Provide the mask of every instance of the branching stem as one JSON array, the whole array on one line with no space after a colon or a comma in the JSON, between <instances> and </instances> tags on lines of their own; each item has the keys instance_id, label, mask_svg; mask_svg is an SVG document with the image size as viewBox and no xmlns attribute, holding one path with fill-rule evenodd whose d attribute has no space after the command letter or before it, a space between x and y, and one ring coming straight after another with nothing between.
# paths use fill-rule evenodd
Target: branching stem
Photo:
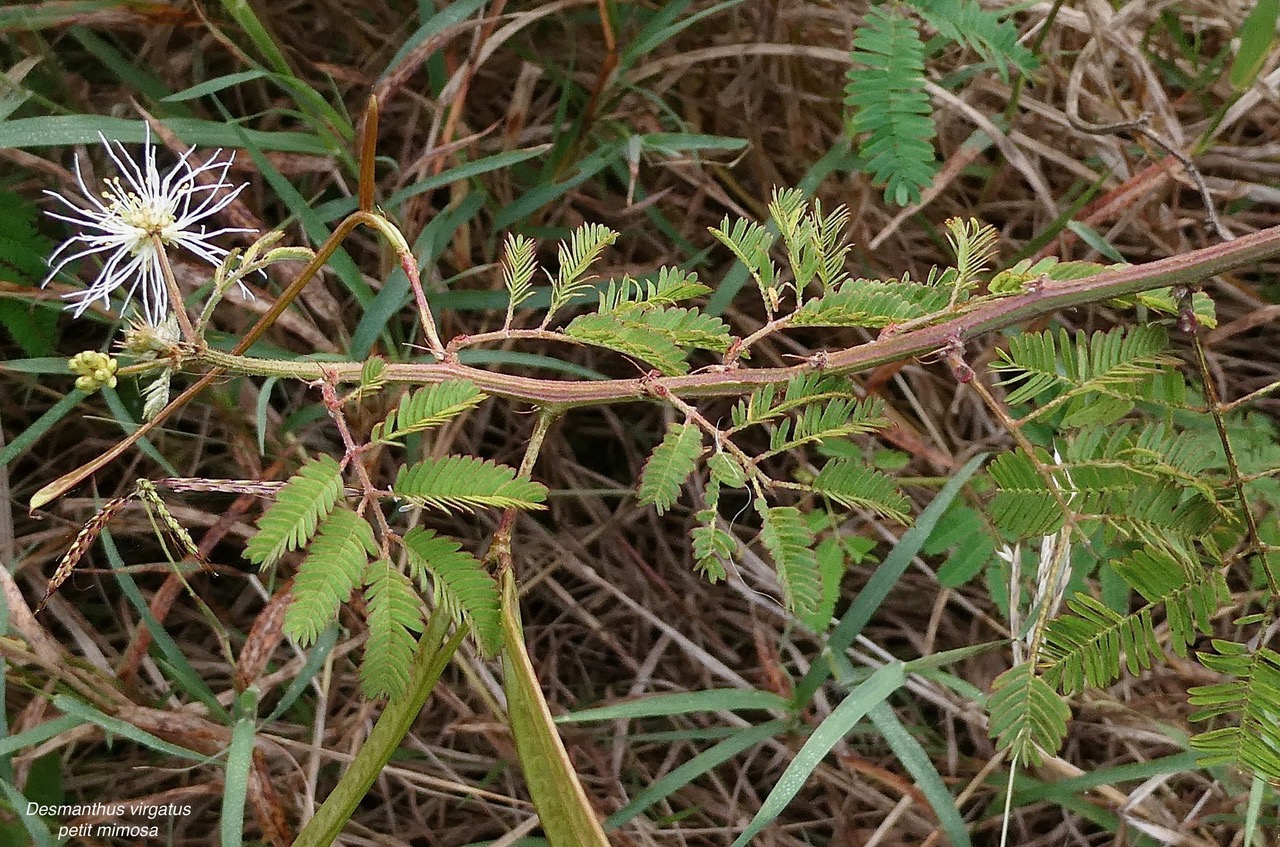
<instances>
[{"instance_id":1,"label":"branching stem","mask_svg":"<svg viewBox=\"0 0 1280 847\"><path fill-rule=\"evenodd\" d=\"M1083 279L1049 282L1021 294L979 303L959 316L909 332L891 334L859 346L833 352L793 367L702 372L653 380L563 381L494 373L448 361L431 364L392 364L384 372L389 381L424 384L467 378L485 393L559 410L641 400L651 393L646 387L657 383L676 397L732 396L747 393L762 385L783 383L799 374L820 370L836 374L851 373L947 349L956 339L960 342L1062 310L1166 286L1194 285L1214 275L1280 254L1280 227L1273 227L1231 241L1150 263L1114 270ZM260 360L238 358L267 330L355 227L376 216L358 211L342 221L316 255L235 348L231 357L206 349L190 359L213 368L154 417L100 457L40 489L31 499L31 509L42 507L107 464L229 369L246 374L266 374L271 367L290 368L288 375L304 379L320 378L319 365L297 362L263 365ZM358 380L362 363L325 364L341 382Z\"/></svg>"}]
</instances>

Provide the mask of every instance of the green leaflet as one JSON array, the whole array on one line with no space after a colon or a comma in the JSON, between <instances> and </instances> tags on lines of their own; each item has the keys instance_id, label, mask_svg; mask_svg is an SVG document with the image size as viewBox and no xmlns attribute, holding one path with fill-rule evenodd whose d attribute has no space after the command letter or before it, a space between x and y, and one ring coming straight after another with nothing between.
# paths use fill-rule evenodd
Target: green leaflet
<instances>
[{"instance_id":1,"label":"green leaflet","mask_svg":"<svg viewBox=\"0 0 1280 847\"><path fill-rule=\"evenodd\" d=\"M336 619L340 604L349 600L352 591L361 585L369 557L377 554L378 550L371 527L365 519L344 507L339 507L323 521L300 567L291 590L292 601L286 610L283 627L285 633L297 640L303 648L315 643L321 631Z\"/></svg>"},{"instance_id":2,"label":"green leaflet","mask_svg":"<svg viewBox=\"0 0 1280 847\"><path fill-rule=\"evenodd\" d=\"M36 286L49 271L44 259L52 253L52 242L36 230L37 210L19 194L0 190L0 219L6 222L0 229L0 276L25 285ZM2 298L0 302L0 323L30 357L52 356L57 333L58 308L17 299Z\"/></svg>"},{"instance_id":3,"label":"green leaflet","mask_svg":"<svg viewBox=\"0 0 1280 847\"><path fill-rule=\"evenodd\" d=\"M1229 681L1190 689L1190 703L1200 708L1189 719L1199 722L1229 715L1238 715L1237 723L1195 735L1190 746L1204 753L1199 765L1206 767L1230 763L1239 763L1260 777L1274 781L1280 778L1280 725L1275 718L1280 712L1280 655L1268 648L1253 649L1230 641L1214 639L1213 652L1203 651L1198 654L1201 662L1211 670L1234 677Z\"/></svg>"},{"instance_id":4,"label":"green leaflet","mask_svg":"<svg viewBox=\"0 0 1280 847\"><path fill-rule=\"evenodd\" d=\"M698 348L722 352L728 349L730 341L729 328L720 318L704 314L695 309L675 307L650 307L645 304L627 304L608 314L627 326L651 331L663 336L675 346L685 348Z\"/></svg>"},{"instance_id":5,"label":"green leaflet","mask_svg":"<svg viewBox=\"0 0 1280 847\"><path fill-rule=\"evenodd\" d=\"M684 360L685 353L672 341L669 335L657 329L610 314L591 313L578 316L563 330L569 337L594 345L608 348L639 359L655 368L664 375L682 374L688 372L688 366Z\"/></svg>"},{"instance_id":6,"label":"green leaflet","mask_svg":"<svg viewBox=\"0 0 1280 847\"><path fill-rule=\"evenodd\" d=\"M1010 65L1025 75L1034 70L1039 64L1034 55L1019 42L1019 32L1013 24L1002 19L1002 12L983 9L975 0L909 0L911 6L915 8L930 25L946 38L968 46L995 65L1003 80L1008 80Z\"/></svg>"},{"instance_id":7,"label":"green leaflet","mask_svg":"<svg viewBox=\"0 0 1280 847\"><path fill-rule=\"evenodd\" d=\"M1179 560L1165 551L1141 550L1120 561L1111 562L1113 569L1149 603L1132 613L1122 615L1089 596L1080 594L1067 603L1070 613L1053 620L1046 629L1041 670L1046 682L1069 694L1083 690L1085 686L1102 688L1120 678L1122 656L1129 672L1136 675L1162 656L1163 648L1156 635L1154 612L1160 608L1169 630L1169 642L1175 653L1183 658L1201 633L1211 634L1211 617L1231 599L1224 577L1214 568L1201 566L1198 562Z\"/></svg>"},{"instance_id":8,"label":"green leaflet","mask_svg":"<svg viewBox=\"0 0 1280 847\"><path fill-rule=\"evenodd\" d=\"M763 522L760 538L775 564L787 608L803 618L812 618L821 607L823 600L823 575L813 551L814 537L803 516L795 507L769 507L764 500L756 500L755 507Z\"/></svg>"},{"instance_id":9,"label":"green leaflet","mask_svg":"<svg viewBox=\"0 0 1280 847\"><path fill-rule=\"evenodd\" d=\"M1043 760L1043 754L1055 755L1060 747L1071 715L1070 709L1053 688L1036 674L1034 663L1028 662L1010 669L994 680L987 707L990 718L989 733L1001 750L1007 750L1015 760L1025 765L1038 766Z\"/></svg>"},{"instance_id":10,"label":"green leaflet","mask_svg":"<svg viewBox=\"0 0 1280 847\"><path fill-rule=\"evenodd\" d=\"M1014 406L1036 399L1051 389L1065 390L1077 395L1087 392L1105 393L1127 403L1119 414L1125 414L1140 395L1138 388L1143 381L1163 367L1177 365L1177 359L1164 353L1167 343L1167 333L1162 326L1148 324L1095 333L1090 337L1079 331L1073 338L1064 329L1058 332L1026 333L1010 338L1008 351L999 351L991 370L1012 374L999 384L1011 389L1005 401ZM1107 420L1089 420L1079 416L1072 424L1107 423L1120 415L1116 415Z\"/></svg>"},{"instance_id":11,"label":"green leaflet","mask_svg":"<svg viewBox=\"0 0 1280 847\"><path fill-rule=\"evenodd\" d=\"M601 224L588 223L579 227L573 232L569 241L561 243L558 251L559 269L552 281L551 303L546 316L547 321L562 307L589 288L587 274L591 266L600 256L606 247L614 243L618 236L617 232Z\"/></svg>"},{"instance_id":12,"label":"green leaflet","mask_svg":"<svg viewBox=\"0 0 1280 847\"><path fill-rule=\"evenodd\" d=\"M360 379L357 389L352 398L353 402L358 402L381 391L386 383L385 373L387 366L387 362L383 357L374 355L369 357L362 365Z\"/></svg>"},{"instance_id":13,"label":"green leaflet","mask_svg":"<svg viewBox=\"0 0 1280 847\"><path fill-rule=\"evenodd\" d=\"M392 489L396 495L417 505L447 512L459 511L472 512L481 507L522 509L531 510L542 509L546 496L545 486L524 478L518 478L514 469L472 456L449 456L438 459L427 459L412 465L401 467Z\"/></svg>"},{"instance_id":14,"label":"green leaflet","mask_svg":"<svg viewBox=\"0 0 1280 847\"><path fill-rule=\"evenodd\" d=\"M938 167L932 141L936 134L925 84L924 65L925 49L914 22L903 15L896 5L871 6L854 38L852 55L853 64L848 71L845 102L850 108L850 134L868 134L860 147L860 169L877 183L885 185L885 200L901 206L919 202L921 189L931 184Z\"/></svg>"},{"instance_id":15,"label":"green leaflet","mask_svg":"<svg viewBox=\"0 0 1280 847\"><path fill-rule=\"evenodd\" d=\"M696 425L688 423L681 424L671 423L668 428L662 442L657 445L643 468L638 493L640 504L654 505L659 514L664 513L677 499L681 487L693 472L702 450L702 432Z\"/></svg>"},{"instance_id":16,"label":"green leaflet","mask_svg":"<svg viewBox=\"0 0 1280 847\"><path fill-rule=\"evenodd\" d=\"M840 206L828 215L823 215L820 201L815 200L811 212L803 191L796 189L780 190L775 188L771 197L770 214L782 237L794 278L794 284L798 301L803 301L803 293L815 276L821 281L823 292L830 292L836 284L845 278L844 264L851 245L844 241L843 233L851 215L846 207Z\"/></svg>"},{"instance_id":17,"label":"green leaflet","mask_svg":"<svg viewBox=\"0 0 1280 847\"><path fill-rule=\"evenodd\" d=\"M696 275L672 268L664 268L659 271L657 279L643 284L625 277L620 283L611 282L601 293L598 312L576 317L564 331L570 337L640 358L666 375L688 372L684 360L690 347L725 352L730 344L729 328L720 318L704 314L693 308L675 307L674 303L707 293L710 289L698 283Z\"/></svg>"},{"instance_id":18,"label":"green leaflet","mask_svg":"<svg viewBox=\"0 0 1280 847\"><path fill-rule=\"evenodd\" d=\"M989 293L995 295L1004 295L1020 293L1026 290L1027 286L1041 279L1054 280L1069 280L1085 278L1099 274L1111 267L1097 263L1080 261L1063 262L1055 257L1047 257L1038 260L1024 259L1019 261L1012 266L996 273L987 285Z\"/></svg>"},{"instance_id":19,"label":"green leaflet","mask_svg":"<svg viewBox=\"0 0 1280 847\"><path fill-rule=\"evenodd\" d=\"M405 534L403 540L412 576L425 591L429 588L433 591L437 608L442 609L456 619L467 619L484 655L495 657L501 648L500 596L497 582L474 556L462 550L459 542L451 538L438 535L432 530L414 527Z\"/></svg>"},{"instance_id":20,"label":"green leaflet","mask_svg":"<svg viewBox=\"0 0 1280 847\"><path fill-rule=\"evenodd\" d=\"M717 525L717 513L714 508L698 511L696 517L700 524L691 531L691 540L695 560L695 569L713 584L727 576L726 565L738 548L735 538Z\"/></svg>"},{"instance_id":21,"label":"green leaflet","mask_svg":"<svg viewBox=\"0 0 1280 847\"><path fill-rule=\"evenodd\" d=\"M857 396L850 382L842 377L833 377L814 372L799 374L789 380L779 397L778 386L769 384L756 389L748 397L736 404L730 416L734 431L750 426L772 421L789 412L814 404L836 399L855 400ZM866 401L864 417L880 417L883 411L883 404L877 397Z\"/></svg>"},{"instance_id":22,"label":"green leaflet","mask_svg":"<svg viewBox=\"0 0 1280 847\"><path fill-rule=\"evenodd\" d=\"M769 256L769 251L773 238L767 228L755 222L743 219L731 220L726 215L718 228L709 228L710 234L727 247L749 272L772 310L768 294L773 288L777 272Z\"/></svg>"},{"instance_id":23,"label":"green leaflet","mask_svg":"<svg viewBox=\"0 0 1280 847\"><path fill-rule=\"evenodd\" d=\"M275 501L264 513L259 522L258 532L249 540L245 555L251 562L263 566L273 565L285 552L299 549L312 537L320 520L332 510L343 490L340 466L334 458L323 454L305 462L295 475L289 479L276 495Z\"/></svg>"},{"instance_id":24,"label":"green leaflet","mask_svg":"<svg viewBox=\"0 0 1280 847\"><path fill-rule=\"evenodd\" d=\"M537 267L536 258L536 242L522 235L510 234L505 239L502 264L504 285L508 293L508 304L506 324L510 326L515 310L533 294L532 281Z\"/></svg>"},{"instance_id":25,"label":"green leaflet","mask_svg":"<svg viewBox=\"0 0 1280 847\"><path fill-rule=\"evenodd\" d=\"M835 291L807 301L795 313L792 324L796 326L834 326L886 327L937 313L947 308L950 296L947 288L940 286L930 286L910 281L884 281L864 279L845 280Z\"/></svg>"},{"instance_id":26,"label":"green leaflet","mask_svg":"<svg viewBox=\"0 0 1280 847\"><path fill-rule=\"evenodd\" d=\"M674 305L679 302L710 293L710 288L697 282L697 274L670 267L664 267L659 270L656 280L640 282L627 277L620 282L610 281L600 296L600 312L605 313L617 312L628 309L648 309Z\"/></svg>"},{"instance_id":27,"label":"green leaflet","mask_svg":"<svg viewBox=\"0 0 1280 847\"><path fill-rule=\"evenodd\" d=\"M1131 456L1124 460L1057 463L1042 453L1038 461L1059 468L1053 471L1055 486L1075 516L1100 519L1123 534L1141 536L1152 531L1187 539L1206 534L1223 516L1213 501L1206 498L1202 491L1187 497L1187 490L1195 491L1202 486L1198 481L1183 481L1166 473L1160 466L1145 466ZM1017 537L1026 538L1056 533L1066 521L1057 499L1029 458L1020 452L1003 454L991 463L988 471L1000 487L990 505L991 517L1000 528Z\"/></svg>"},{"instance_id":28,"label":"green leaflet","mask_svg":"<svg viewBox=\"0 0 1280 847\"><path fill-rule=\"evenodd\" d=\"M404 436L441 425L479 404L486 398L469 380L450 380L424 387L404 397L393 415L386 420L375 425L370 436L370 442L395 443Z\"/></svg>"},{"instance_id":29,"label":"green leaflet","mask_svg":"<svg viewBox=\"0 0 1280 847\"><path fill-rule=\"evenodd\" d=\"M836 398L821 404L817 403L806 406L798 416L781 421L771 433L769 454L776 454L791 450L808 443L820 443L825 439L869 432L885 427L888 422L878 414L883 408L878 399L860 400Z\"/></svg>"},{"instance_id":30,"label":"green leaflet","mask_svg":"<svg viewBox=\"0 0 1280 847\"><path fill-rule=\"evenodd\" d=\"M900 493L891 477L857 460L838 460L828 461L812 484L812 488L848 508L866 508L903 523L909 523L910 502Z\"/></svg>"},{"instance_id":31,"label":"green leaflet","mask_svg":"<svg viewBox=\"0 0 1280 847\"><path fill-rule=\"evenodd\" d=\"M369 562L365 575L367 612L369 634L360 671L362 688L367 698L398 697L408 689L411 665L417 642L414 633L422 633L424 617L421 599L406 576L398 571L388 559Z\"/></svg>"}]
</instances>

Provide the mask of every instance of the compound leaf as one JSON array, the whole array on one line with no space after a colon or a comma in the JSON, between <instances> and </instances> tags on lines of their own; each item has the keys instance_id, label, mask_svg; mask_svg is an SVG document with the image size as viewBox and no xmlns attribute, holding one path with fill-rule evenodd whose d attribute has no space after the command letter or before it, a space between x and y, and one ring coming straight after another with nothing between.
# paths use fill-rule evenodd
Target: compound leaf
<instances>
[{"instance_id":1,"label":"compound leaf","mask_svg":"<svg viewBox=\"0 0 1280 847\"><path fill-rule=\"evenodd\" d=\"M263 566L273 565L285 552L299 549L313 536L320 520L331 512L343 490L340 466L336 460L326 454L307 461L279 490L274 503L267 508L259 522L258 532L249 540L245 555L251 562Z\"/></svg>"}]
</instances>

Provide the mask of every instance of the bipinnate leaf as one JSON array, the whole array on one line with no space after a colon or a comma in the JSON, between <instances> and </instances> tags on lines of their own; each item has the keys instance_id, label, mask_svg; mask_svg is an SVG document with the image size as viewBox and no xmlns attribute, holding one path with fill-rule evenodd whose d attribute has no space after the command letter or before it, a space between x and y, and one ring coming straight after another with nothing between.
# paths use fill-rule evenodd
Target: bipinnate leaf
<instances>
[{"instance_id":1,"label":"bipinnate leaf","mask_svg":"<svg viewBox=\"0 0 1280 847\"><path fill-rule=\"evenodd\" d=\"M351 399L357 402L382 390L386 383L385 374L388 362L383 357L375 355L369 357L362 365L358 386Z\"/></svg>"},{"instance_id":2,"label":"bipinnate leaf","mask_svg":"<svg viewBox=\"0 0 1280 847\"><path fill-rule=\"evenodd\" d=\"M341 468L335 459L327 455L321 455L307 461L280 489L273 504L267 508L258 524L258 532L250 539L246 549L246 556L251 562L263 566L271 566L286 552L302 548L315 532L319 521L331 511L343 491Z\"/></svg>"},{"instance_id":3,"label":"bipinnate leaf","mask_svg":"<svg viewBox=\"0 0 1280 847\"><path fill-rule=\"evenodd\" d=\"M339 607L350 599L351 592L361 585L367 562L378 550L372 529L366 520L345 507L340 507L326 517L310 545L290 591L292 600L285 612L283 631L304 647L312 645L321 631L336 619Z\"/></svg>"},{"instance_id":4,"label":"bipinnate leaf","mask_svg":"<svg viewBox=\"0 0 1280 847\"><path fill-rule=\"evenodd\" d=\"M1089 687L1104 688L1120 677L1122 667L1136 675L1162 659L1165 644L1183 658L1201 634L1211 634L1213 615L1231 600L1225 579L1216 568L1200 566L1200 562L1180 560L1164 550L1137 550L1127 558L1111 562L1114 571L1149 604L1124 615L1082 592L1068 602L1069 613L1050 622L1045 631L1040 667L1044 681L1070 695ZM1157 637L1155 613L1163 608L1165 638Z\"/></svg>"},{"instance_id":5,"label":"bipinnate leaf","mask_svg":"<svg viewBox=\"0 0 1280 847\"><path fill-rule=\"evenodd\" d=\"M953 284L957 294L961 294L977 284L979 274L985 272L994 260L999 235L996 229L975 219L950 218L945 223L948 241L955 256L955 278ZM953 299L959 298L953 294Z\"/></svg>"},{"instance_id":6,"label":"bipinnate leaf","mask_svg":"<svg viewBox=\"0 0 1280 847\"><path fill-rule=\"evenodd\" d=\"M813 403L805 406L798 416L782 421L770 434L770 455L789 451L808 443L820 443L824 440L872 431L887 426L887 420L881 416L884 404L877 398L858 400L851 398L834 398L822 403Z\"/></svg>"},{"instance_id":7,"label":"bipinnate leaf","mask_svg":"<svg viewBox=\"0 0 1280 847\"><path fill-rule=\"evenodd\" d=\"M1068 280L1085 278L1104 272L1108 267L1101 264L1081 261L1062 262L1055 257L1046 257L1038 260L1024 259L996 273L988 283L987 289L989 294L998 295L1008 295L1022 293L1029 285L1048 280Z\"/></svg>"},{"instance_id":8,"label":"bipinnate leaf","mask_svg":"<svg viewBox=\"0 0 1280 847\"><path fill-rule=\"evenodd\" d=\"M369 563L365 574L367 614L369 633L360 674L363 692L369 698L396 697L405 691L409 681L409 671L416 645L415 633L422 632L424 619L421 599L406 576L396 569L389 560L381 559Z\"/></svg>"},{"instance_id":9,"label":"bipinnate leaf","mask_svg":"<svg viewBox=\"0 0 1280 847\"><path fill-rule=\"evenodd\" d=\"M737 543L733 536L719 527L717 523L718 513L713 509L706 509L698 512L696 516L699 523L690 533L695 561L695 569L712 584L726 577L727 573L726 567L737 548Z\"/></svg>"},{"instance_id":10,"label":"bipinnate leaf","mask_svg":"<svg viewBox=\"0 0 1280 847\"><path fill-rule=\"evenodd\" d=\"M914 281L883 281L858 278L846 280L833 290L819 297L808 300L795 313L792 324L796 326L867 327L886 327L938 313L948 307L949 293L945 288L925 285Z\"/></svg>"},{"instance_id":11,"label":"bipinnate leaf","mask_svg":"<svg viewBox=\"0 0 1280 847\"><path fill-rule=\"evenodd\" d=\"M700 348L724 353L730 343L729 328L720 318L702 313L695 309L676 307L662 307L642 308L633 304L610 314L625 326L657 333L679 348Z\"/></svg>"},{"instance_id":12,"label":"bipinnate leaf","mask_svg":"<svg viewBox=\"0 0 1280 847\"><path fill-rule=\"evenodd\" d=\"M811 405L839 399L844 400L855 400L857 395L849 381L842 377L827 376L815 371L796 375L787 381L782 397L778 393L778 386L773 384L761 386L734 406L730 416L734 430L775 420L784 414ZM879 417L883 411L882 402L875 397L867 402L865 412L868 417ZM878 425L888 425L886 421Z\"/></svg>"},{"instance_id":13,"label":"bipinnate leaf","mask_svg":"<svg viewBox=\"0 0 1280 847\"><path fill-rule=\"evenodd\" d=\"M927 22L945 38L967 45L995 65L1002 79L1008 81L1009 65L1027 74L1038 66L1038 61L1030 50L1021 44L1018 29L1007 20L1001 20L1011 10L986 10L975 0L910 0L911 5L920 12Z\"/></svg>"},{"instance_id":14,"label":"bipinnate leaf","mask_svg":"<svg viewBox=\"0 0 1280 847\"><path fill-rule=\"evenodd\" d=\"M1165 329L1153 323L1086 335L1080 331L1073 337L1065 331L1021 334L1010 338L1008 352L997 350L997 361L991 365L993 370L1011 374L1000 383L1011 389L1005 401L1012 406L1035 399L1053 388L1074 393L1096 392L1128 402L1118 410L1121 415L1132 407L1132 400L1137 398L1140 384L1164 367L1178 364L1177 359L1164 353L1169 341ZM1077 420L1068 421L1068 426L1111 422L1096 419L1097 415L1076 413Z\"/></svg>"},{"instance_id":15,"label":"bipinnate leaf","mask_svg":"<svg viewBox=\"0 0 1280 847\"><path fill-rule=\"evenodd\" d=\"M747 269L762 292L773 287L776 271L770 259L768 252L773 238L765 227L755 222L744 219L731 220L726 215L718 228L709 228L710 234L727 247Z\"/></svg>"},{"instance_id":16,"label":"bipinnate leaf","mask_svg":"<svg viewBox=\"0 0 1280 847\"><path fill-rule=\"evenodd\" d=\"M462 550L459 542L451 538L438 535L432 530L414 527L405 534L403 541L407 554L411 574L422 589L433 591L437 608L446 610L452 617L467 619L484 655L494 657L501 649L500 597L497 582L474 556Z\"/></svg>"},{"instance_id":17,"label":"bipinnate leaf","mask_svg":"<svg viewBox=\"0 0 1280 847\"><path fill-rule=\"evenodd\" d=\"M814 616L821 607L823 599L822 573L813 550L814 537L803 516L795 507L768 507L765 501L757 500L755 506L762 519L761 541L774 561L787 608L806 620Z\"/></svg>"},{"instance_id":18,"label":"bipinnate leaf","mask_svg":"<svg viewBox=\"0 0 1280 847\"><path fill-rule=\"evenodd\" d=\"M394 443L405 436L441 425L479 404L485 397L472 382L465 380L449 380L425 387L405 396L392 416L374 426L370 438L371 442Z\"/></svg>"},{"instance_id":19,"label":"bipinnate leaf","mask_svg":"<svg viewBox=\"0 0 1280 847\"><path fill-rule=\"evenodd\" d=\"M412 465L401 467L393 486L396 495L417 505L447 512L472 512L481 507L533 510L542 509L546 496L546 486L518 476L513 468L471 456L448 456L427 459Z\"/></svg>"},{"instance_id":20,"label":"bipinnate leaf","mask_svg":"<svg viewBox=\"0 0 1280 847\"><path fill-rule=\"evenodd\" d=\"M849 508L866 508L903 523L909 522L910 502L897 489L891 477L857 460L837 459L826 463L812 484L814 490Z\"/></svg>"},{"instance_id":21,"label":"bipinnate leaf","mask_svg":"<svg viewBox=\"0 0 1280 847\"><path fill-rule=\"evenodd\" d=\"M711 289L697 281L697 274L672 267L663 267L658 272L656 280L641 282L625 277L619 282L611 281L601 293L599 312L610 313L625 310L645 310L674 305L679 302L710 293Z\"/></svg>"},{"instance_id":22,"label":"bipinnate leaf","mask_svg":"<svg viewBox=\"0 0 1280 847\"><path fill-rule=\"evenodd\" d=\"M0 230L0 279L31 286L38 285L49 270L44 259L52 253L53 245L36 227L37 209L19 193L6 190L0 192L0 219L6 223ZM0 298L0 322L29 357L53 356L57 337L58 308L37 305L34 301Z\"/></svg>"},{"instance_id":23,"label":"bipinnate leaf","mask_svg":"<svg viewBox=\"0 0 1280 847\"><path fill-rule=\"evenodd\" d=\"M990 719L989 734L1000 750L1008 751L1015 760L1025 765L1036 766L1042 763L1044 754L1055 755L1061 746L1071 714L1068 706L1051 686L1036 674L1033 663L1025 663L1005 671L992 682L992 692L987 704Z\"/></svg>"},{"instance_id":24,"label":"bipinnate leaf","mask_svg":"<svg viewBox=\"0 0 1280 847\"><path fill-rule=\"evenodd\" d=\"M668 427L663 439L655 448L645 465L641 475L638 493L639 502L646 505L654 505L659 514L665 513L678 498L680 489L693 471L702 448L702 432L696 425L689 423L672 423Z\"/></svg>"}]
</instances>

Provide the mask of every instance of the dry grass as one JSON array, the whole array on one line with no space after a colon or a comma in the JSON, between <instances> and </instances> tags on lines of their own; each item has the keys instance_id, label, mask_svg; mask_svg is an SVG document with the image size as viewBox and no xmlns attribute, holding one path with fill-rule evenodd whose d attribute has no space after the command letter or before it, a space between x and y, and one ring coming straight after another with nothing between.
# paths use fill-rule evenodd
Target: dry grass
<instances>
[{"instance_id":1,"label":"dry grass","mask_svg":"<svg viewBox=\"0 0 1280 847\"><path fill-rule=\"evenodd\" d=\"M428 280L435 289L495 291L496 216L533 185L573 176L577 161L613 141L683 123L689 131L747 139L747 152L691 158L654 152L583 182L525 219L526 230L604 221L624 233L604 273L640 272L689 258L672 245L673 233L700 250L723 215L760 215L771 187L797 184L837 141L842 123L840 87L861 6L809 2L747 3L708 17L598 86L609 53L591 0L491 5L492 17L459 25L437 52L387 78L381 72L415 26L404 6L302 0L270 5L268 24L298 77L358 115L371 89L382 97L380 152L398 164L379 170L382 199L463 160L553 142L550 173L490 172L470 184L493 198L443 248ZM1277 224L1276 56L1259 84L1234 102L1223 78L1184 88L1166 65L1195 76L1165 21L1190 29L1206 57L1226 47L1249 3L1084 3L1037 3L1018 15L1019 30L1041 40L1044 67L1005 126L1011 87L990 73L935 96L943 172L919 209L890 208L863 176L838 171L821 182L819 198L855 209L853 262L869 275L923 274L949 259L936 227L949 216L975 216L1000 228L1006 258L1038 238L1088 185L1099 189L1075 216L1136 263L1210 242L1197 186L1157 145L1073 127L1153 113L1152 129L1179 150L1201 140L1197 161L1227 229L1238 234ZM771 569L748 552L728 582L709 586L690 571L687 509L659 517L629 494L664 414L653 406L574 412L553 429L535 475L556 493L545 516L522 520L516 533L528 645L554 710L570 710L644 693L735 687L787 692L822 646L782 614ZM464 647L415 727L344 833L348 845L457 845L530 833L531 813L510 738L491 706L502 697L494 666ZM131 507L112 524L111 537L158 618L225 707L232 705L236 670L222 658L222 637L238 657L255 644L270 656L254 677L268 712L300 669L302 657L271 631L273 585L246 571L239 553L261 505L251 498L186 496L169 501L221 573L189 577L221 622L215 630L176 583L141 508ZM214 745L224 730L175 692L99 546L35 625L10 595L10 627L30 640L46 629L48 660L120 685L102 696L186 717L185 741ZM1166 844L1240 844L1239 798L1203 771L1185 770L1149 784L1123 779L1072 793L1089 815L1048 800L1015 810L1011 842L1020 845L1136 843L1138 828ZM253 837L282 839L325 796L380 708L361 699L354 669L364 624L344 611L349 631L297 707L262 728L260 820L278 816L285 828ZM895 845L940 843L934 815L878 736L853 734L757 845ZM0 473L12 510L0 512L0 552L30 603L97 498L116 497L157 465L137 452L96 477L96 487L33 519L21 507L37 487L100 453L119 436L111 413L95 401L54 428ZM153 442L183 476L281 479L302 451L338 449L324 419L289 420L317 399L303 388L276 386L265 418L268 464L257 451L254 411L260 387L236 380L174 418ZM70 799L191 803L194 814L172 820L171 844L210 844L221 804L221 769L160 767L146 750L80 728L15 756L13 785L26 786L53 755ZM1198 667L1178 662L1079 700L1068 746L1036 776L1049 782L1179 753L1169 733L1188 732L1185 687L1210 681ZM921 505L933 484L979 451L1008 449L1007 435L943 368L912 362L864 375L860 384L888 401ZM746 824L801 742L785 733L716 768L616 833L617 845L722 845ZM710 729L746 726L744 718L720 714L565 727L565 739L600 813L610 813L707 746ZM897 708L962 802L976 843L997 844L1004 768L988 769L994 754L980 707L921 677ZM210 5L207 23L194 12L118 7L83 22L174 91L244 67L248 41ZM864 632L856 649L870 661L923 655L1008 636L983 586L941 590L929 562L919 560ZM1275 289L1269 267L1212 281L1221 323L1209 336L1221 396L1238 397L1278 379ZM66 27L6 34L10 59L37 54L66 72L53 99L74 112L133 115L137 89L119 82ZM334 276L308 288L271 342L297 352L340 349L359 316L349 293ZM523 410L493 401L428 445L432 453L470 452L517 464L532 421ZM66 384L2 370L4 439L12 441L62 396ZM310 201L332 201L354 191L351 174L327 156L273 155L270 162ZM50 667L8 668L9 733L22 732L52 717L44 692L64 689ZM226 109L265 130L296 127L281 91L259 80L224 94ZM66 186L64 152L0 150L23 193ZM415 195L396 211L410 240L469 188L460 182ZM289 216L248 156L239 158L246 214L269 223ZM858 332L823 331L758 351L763 363L865 340ZM999 651L957 663L949 671L982 690L1008 663ZM356 238L348 249L375 289L390 265L373 241ZM1098 259L1087 244L1062 226L1035 254ZM627 374L631 365L597 353L550 348L541 352L608 373ZM494 328L497 311L446 310L446 334ZM102 345L102 324L66 324L59 349L68 353ZM475 548L487 542L496 522L483 514L443 526ZM887 547L902 529L862 515L846 527ZM1067 327L1106 327L1116 318L1102 308L1059 316ZM973 58L955 47L929 68L939 82ZM760 314L745 295L725 318L748 332ZM716 250L702 276L716 280L728 257ZM246 323L226 309L221 329L242 332ZM806 720L816 724L831 705L822 694ZM568 78L570 127L557 125ZM844 586L851 598L867 575L855 569ZM616 37L624 51L635 30L621 21ZM205 100L191 102L198 115L218 119ZM1274 397L1254 407L1275 417Z\"/></svg>"}]
</instances>

